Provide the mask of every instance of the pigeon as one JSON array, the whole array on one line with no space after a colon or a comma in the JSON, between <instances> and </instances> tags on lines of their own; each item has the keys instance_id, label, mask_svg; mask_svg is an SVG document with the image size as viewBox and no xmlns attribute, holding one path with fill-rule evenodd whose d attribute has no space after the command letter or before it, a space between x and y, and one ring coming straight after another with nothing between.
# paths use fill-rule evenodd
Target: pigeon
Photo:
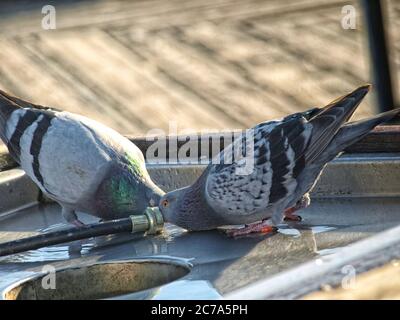
<instances>
[{"instance_id":1,"label":"pigeon","mask_svg":"<svg viewBox=\"0 0 400 320\"><path fill-rule=\"evenodd\" d=\"M166 222L175 224L190 231L208 230L230 225L238 226L229 230L230 235L237 236L253 233L269 233L275 231L285 217L290 220L301 220L293 213L310 205L309 194L327 163L335 158L346 148L362 138L376 126L389 120L400 113L400 108L367 119L355 122L347 122L370 89L370 85L364 85L346 95L335 100L323 108L316 108L290 115L281 119L261 123L243 133L229 146L223 150L206 168L199 178L191 185L165 194L161 199L159 207ZM243 158L237 157L228 163L222 161L236 149L244 149L240 142L250 133L254 144L248 149L253 150L253 168L246 173L239 170L244 168Z\"/></svg>"},{"instance_id":2,"label":"pigeon","mask_svg":"<svg viewBox=\"0 0 400 320\"><path fill-rule=\"evenodd\" d=\"M59 203L62 209L62 214L66 221L78 227L84 225L78 218L76 212L84 212L100 218L102 221L126 217L133 214L141 214L149 206L157 206L164 192L152 181L146 169L144 157L139 148L126 138L107 126L86 117L68 112L34 104L12 96L0 90L0 138L7 146L12 157L47 197Z\"/></svg>"}]
</instances>

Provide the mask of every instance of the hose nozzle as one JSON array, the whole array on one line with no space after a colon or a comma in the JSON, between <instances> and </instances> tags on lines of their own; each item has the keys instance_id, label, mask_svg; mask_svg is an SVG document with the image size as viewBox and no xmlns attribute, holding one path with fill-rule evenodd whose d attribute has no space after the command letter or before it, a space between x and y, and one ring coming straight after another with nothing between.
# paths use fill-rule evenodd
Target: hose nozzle
<instances>
[{"instance_id":1,"label":"hose nozzle","mask_svg":"<svg viewBox=\"0 0 400 320\"><path fill-rule=\"evenodd\" d=\"M144 232L150 235L159 233L163 229L164 221L163 217L160 211L157 207L149 207L145 209L144 215L131 215L130 217L132 225L132 233L140 232Z\"/></svg>"}]
</instances>

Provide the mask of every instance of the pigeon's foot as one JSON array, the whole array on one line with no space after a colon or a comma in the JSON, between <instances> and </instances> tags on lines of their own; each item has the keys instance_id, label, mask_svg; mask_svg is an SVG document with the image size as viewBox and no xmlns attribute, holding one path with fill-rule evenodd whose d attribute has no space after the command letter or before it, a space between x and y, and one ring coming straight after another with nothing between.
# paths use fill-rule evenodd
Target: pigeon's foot
<instances>
[{"instance_id":1,"label":"pigeon's foot","mask_svg":"<svg viewBox=\"0 0 400 320\"><path fill-rule=\"evenodd\" d=\"M245 227L237 229L230 229L225 232L229 236L234 237L246 235L254 233L261 233L265 234L272 233L276 232L279 229L276 227L269 224L271 223L267 220L264 220L264 221L251 224L245 226Z\"/></svg>"},{"instance_id":2,"label":"pigeon's foot","mask_svg":"<svg viewBox=\"0 0 400 320\"><path fill-rule=\"evenodd\" d=\"M298 210L294 207L293 207L285 210L284 215L284 220L287 221L298 221L296 222L302 221L302 217L299 215L292 213Z\"/></svg>"},{"instance_id":3,"label":"pigeon's foot","mask_svg":"<svg viewBox=\"0 0 400 320\"><path fill-rule=\"evenodd\" d=\"M65 220L69 223L77 227L78 228L85 226L85 224L79 220L77 216L75 211L69 208L63 207L62 208L62 214Z\"/></svg>"},{"instance_id":4,"label":"pigeon's foot","mask_svg":"<svg viewBox=\"0 0 400 320\"><path fill-rule=\"evenodd\" d=\"M72 224L76 227L78 228L86 226L85 225L85 224L79 220L77 219L72 221L71 220L71 224Z\"/></svg>"},{"instance_id":5,"label":"pigeon's foot","mask_svg":"<svg viewBox=\"0 0 400 320\"><path fill-rule=\"evenodd\" d=\"M293 207L292 207L285 210L284 215L285 216L284 220L287 221L298 221L296 222L302 221L302 217L298 215L296 215L293 213L299 210L307 208L310 204L310 198L308 193L304 195L303 196Z\"/></svg>"}]
</instances>

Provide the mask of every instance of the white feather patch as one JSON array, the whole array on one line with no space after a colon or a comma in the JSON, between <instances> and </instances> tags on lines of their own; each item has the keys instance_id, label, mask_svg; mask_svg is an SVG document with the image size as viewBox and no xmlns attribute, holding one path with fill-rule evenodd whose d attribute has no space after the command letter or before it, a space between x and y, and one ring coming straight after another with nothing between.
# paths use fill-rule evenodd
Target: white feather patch
<instances>
[{"instance_id":1,"label":"white feather patch","mask_svg":"<svg viewBox=\"0 0 400 320\"><path fill-rule=\"evenodd\" d=\"M5 131L5 135L8 141L9 140L10 140L15 131L19 121L25 114L26 112L26 110L22 109L18 109L14 111L11 114L10 118L8 119Z\"/></svg>"}]
</instances>

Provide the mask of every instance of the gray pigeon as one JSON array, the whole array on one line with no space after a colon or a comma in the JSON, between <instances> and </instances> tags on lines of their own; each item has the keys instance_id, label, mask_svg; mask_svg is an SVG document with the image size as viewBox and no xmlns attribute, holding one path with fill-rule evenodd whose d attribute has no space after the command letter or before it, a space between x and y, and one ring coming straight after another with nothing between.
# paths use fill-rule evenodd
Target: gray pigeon
<instances>
[{"instance_id":1,"label":"gray pigeon","mask_svg":"<svg viewBox=\"0 0 400 320\"><path fill-rule=\"evenodd\" d=\"M246 225L245 227L232 231L230 235L240 235L252 232L272 232L285 216L289 219L298 219L294 212L309 205L310 201L308 193L314 186L326 164L333 159L347 147L359 140L379 124L389 120L400 113L400 108L362 121L347 123L361 101L370 89L370 85L365 85L321 108L315 108L303 113L297 113L286 117L281 120L265 122L257 125L251 130L254 143L254 169L246 175L237 170L243 168L243 159L234 159L230 163L210 164L196 182L190 186L165 194L162 198L159 206L165 220L189 230L207 230L226 225ZM220 161L236 147L243 148L244 133L229 146L218 155Z\"/></svg>"},{"instance_id":2,"label":"gray pigeon","mask_svg":"<svg viewBox=\"0 0 400 320\"><path fill-rule=\"evenodd\" d=\"M83 225L76 215L76 211L85 212L105 220L125 217L129 215L142 213L147 206L157 205L164 192L153 183L146 169L143 154L132 142L115 131L95 121L82 116L36 105L10 95L0 90L0 138L6 144L11 155L28 175L48 197L56 201L61 205L64 218L69 222L77 226Z\"/></svg>"}]
</instances>

